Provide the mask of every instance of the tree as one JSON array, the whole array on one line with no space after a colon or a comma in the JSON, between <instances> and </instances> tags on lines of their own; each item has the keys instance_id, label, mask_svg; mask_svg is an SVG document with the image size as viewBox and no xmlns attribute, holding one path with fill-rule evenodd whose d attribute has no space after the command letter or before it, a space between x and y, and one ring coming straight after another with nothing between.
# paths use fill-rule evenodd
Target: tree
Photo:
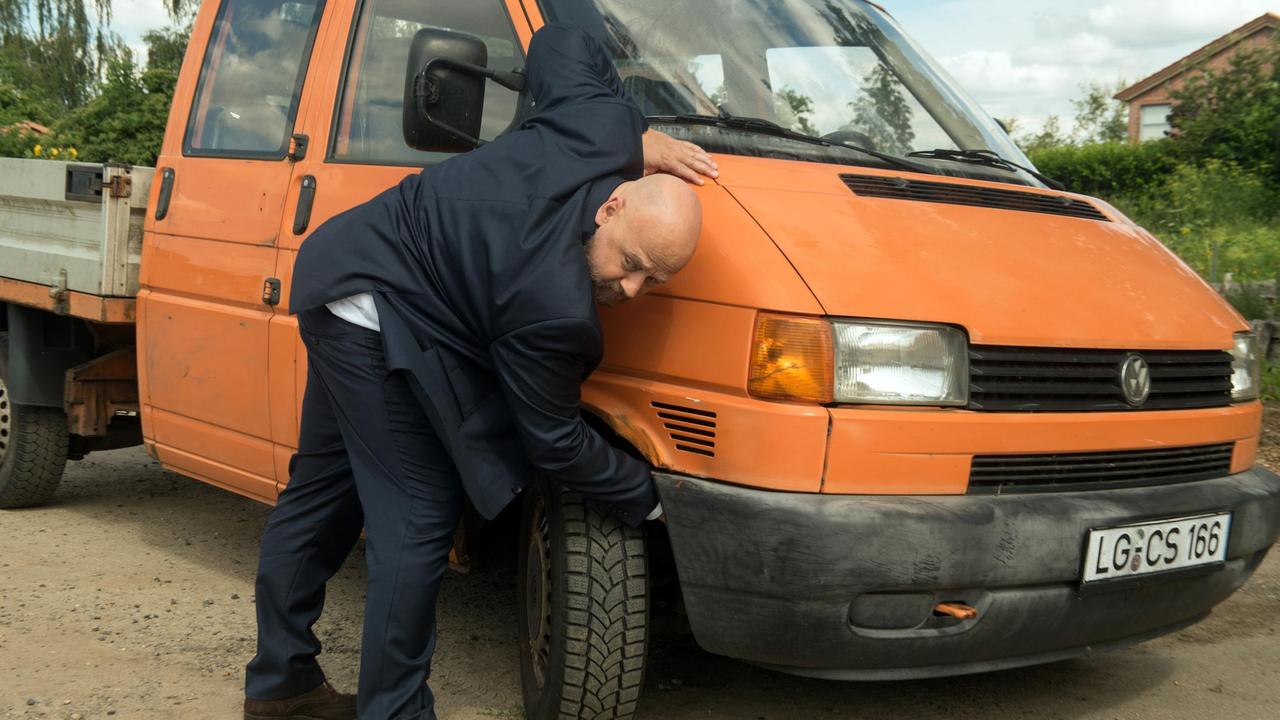
<instances>
[{"instance_id":1,"label":"tree","mask_svg":"<svg viewBox=\"0 0 1280 720\"><path fill-rule=\"evenodd\" d=\"M1172 93L1174 107L1171 117L1176 145L1188 159L1197 162L1212 158L1230 161L1242 167L1280 180L1280 34L1276 34L1269 46L1259 50L1243 50L1234 55L1225 69L1212 69L1203 66L1189 77L1181 89Z\"/></svg>"},{"instance_id":2,"label":"tree","mask_svg":"<svg viewBox=\"0 0 1280 720\"><path fill-rule=\"evenodd\" d=\"M1072 139L1061 129L1061 119L1056 115L1050 115L1038 132L1030 132L1024 133L1015 138L1015 142L1027 153L1061 147L1072 144Z\"/></svg>"},{"instance_id":3,"label":"tree","mask_svg":"<svg viewBox=\"0 0 1280 720\"><path fill-rule=\"evenodd\" d=\"M775 114L779 119L781 124L799 132L811 135L817 135L818 131L811 123L810 117L814 110L812 98L790 88L783 88L774 94Z\"/></svg>"},{"instance_id":4,"label":"tree","mask_svg":"<svg viewBox=\"0 0 1280 720\"><path fill-rule=\"evenodd\" d=\"M111 59L99 94L83 106L69 113L54 126L56 143L77 148L80 159L97 162L110 161L152 165L160 151L169 109L190 30L189 25L186 29L174 28L150 31L144 37L147 47L147 66L140 74L130 53L125 53Z\"/></svg>"},{"instance_id":5,"label":"tree","mask_svg":"<svg viewBox=\"0 0 1280 720\"><path fill-rule=\"evenodd\" d=\"M47 122L53 118L51 114L71 109L81 104L91 96L104 60L114 50L108 29L111 13L110 0L92 0L92 6L87 6L85 0L0 0L0 85L16 86L49 104L38 103L27 108L45 116L28 118Z\"/></svg>"},{"instance_id":6,"label":"tree","mask_svg":"<svg viewBox=\"0 0 1280 720\"><path fill-rule=\"evenodd\" d=\"M171 72L175 79L181 68L192 29L192 25L189 21L185 26L175 25L168 28L154 29L144 34L143 39L147 46L146 71L161 70Z\"/></svg>"},{"instance_id":7,"label":"tree","mask_svg":"<svg viewBox=\"0 0 1280 720\"><path fill-rule=\"evenodd\" d=\"M863 97L857 101L851 102L847 105L854 113L854 118L844 129L854 130L865 135L876 148L884 152L906 154L912 150L915 137L912 122L913 111L903 94L897 76L880 62L864 77L861 87Z\"/></svg>"},{"instance_id":8,"label":"tree","mask_svg":"<svg viewBox=\"0 0 1280 720\"><path fill-rule=\"evenodd\" d=\"M0 156L31 156L37 142L46 147L76 147L81 159L151 163L158 152L176 79L191 26L148 32L146 67L142 72L131 52L110 30L111 0L0 0ZM196 4L190 0L165 0L171 17L188 19ZM53 135L40 137L19 129L24 120L54 127Z\"/></svg>"},{"instance_id":9,"label":"tree","mask_svg":"<svg viewBox=\"0 0 1280 720\"><path fill-rule=\"evenodd\" d=\"M0 123L6 124L19 120L31 120L47 124L67 111L79 107L92 98L105 78L110 63L128 51L118 36L111 32L112 0L0 0L0 96L4 96L0 110ZM165 0L171 18L177 22L187 18L197 4L194 0Z\"/></svg>"},{"instance_id":10,"label":"tree","mask_svg":"<svg viewBox=\"0 0 1280 720\"><path fill-rule=\"evenodd\" d=\"M1082 95L1071 101L1075 111L1075 127L1071 137L1073 141L1080 144L1122 142L1127 138L1128 128L1128 112L1125 104L1113 99L1113 95L1128 84L1122 81L1111 87L1097 81L1081 86Z\"/></svg>"},{"instance_id":11,"label":"tree","mask_svg":"<svg viewBox=\"0 0 1280 720\"><path fill-rule=\"evenodd\" d=\"M1017 132L1019 128L1015 118L1003 120L1016 143L1026 152L1035 152L1069 146L1122 142L1127 138L1128 126L1127 106L1111 98L1124 83L1117 83L1114 87L1096 82L1081 86L1081 95L1071 100L1075 113L1075 128L1068 134L1062 127L1062 119L1056 115L1049 116L1038 131Z\"/></svg>"}]
</instances>

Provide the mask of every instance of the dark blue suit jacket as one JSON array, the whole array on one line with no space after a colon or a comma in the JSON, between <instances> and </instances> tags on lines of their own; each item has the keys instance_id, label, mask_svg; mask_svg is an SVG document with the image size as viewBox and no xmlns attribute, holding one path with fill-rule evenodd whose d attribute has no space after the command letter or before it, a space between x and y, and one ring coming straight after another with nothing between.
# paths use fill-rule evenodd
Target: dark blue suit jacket
<instances>
[{"instance_id":1,"label":"dark blue suit jacket","mask_svg":"<svg viewBox=\"0 0 1280 720\"><path fill-rule=\"evenodd\" d=\"M390 372L407 371L433 425L450 450L474 506L488 518L502 510L538 470L608 506L622 520L637 525L657 503L648 465L612 447L585 423L580 412L580 385L600 362L603 346L583 244L595 228L594 213L620 182L642 176L644 118L625 95L611 60L598 42L571 25L547 25L533 36L527 62L528 89L537 109L520 127L473 151L434 166L319 226L301 247L294 270L290 311L296 313L363 292L374 292Z\"/></svg>"}]
</instances>

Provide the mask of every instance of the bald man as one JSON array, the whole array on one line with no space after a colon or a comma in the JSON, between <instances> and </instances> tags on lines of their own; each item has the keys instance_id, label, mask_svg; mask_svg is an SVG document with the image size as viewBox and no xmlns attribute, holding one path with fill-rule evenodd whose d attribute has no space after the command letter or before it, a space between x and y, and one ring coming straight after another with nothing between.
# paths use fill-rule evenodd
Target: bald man
<instances>
[{"instance_id":1,"label":"bald man","mask_svg":"<svg viewBox=\"0 0 1280 720\"><path fill-rule=\"evenodd\" d=\"M692 257L701 227L701 206L696 196L684 182L671 175L652 175L636 181L622 183L598 209L594 217L598 228L585 244L588 270L594 289L594 300L601 305L611 306L636 297L655 285L662 284L684 267Z\"/></svg>"},{"instance_id":2,"label":"bald man","mask_svg":"<svg viewBox=\"0 0 1280 720\"><path fill-rule=\"evenodd\" d=\"M631 300L680 271L694 254L702 218L697 196L678 175L698 185L717 170L701 149L647 129L642 115L625 96L613 65L600 44L573 26L549 25L534 35L527 58L527 83L537 111L517 128L483 147L434 166L321 225L303 244L295 264L290 303L307 351L308 371L298 449L290 464L290 479L265 529L256 584L258 652L246 669L245 719L376 720L435 718L433 695L426 684L435 643L435 604L456 526L466 499L485 517L493 518L539 474L552 477L634 526L661 513L648 465L607 444L580 416L580 385L602 359L603 337L595 307ZM328 684L317 662L320 643L310 629L322 610L325 585L352 548L364 527L368 578L358 697L340 694Z\"/></svg>"}]
</instances>

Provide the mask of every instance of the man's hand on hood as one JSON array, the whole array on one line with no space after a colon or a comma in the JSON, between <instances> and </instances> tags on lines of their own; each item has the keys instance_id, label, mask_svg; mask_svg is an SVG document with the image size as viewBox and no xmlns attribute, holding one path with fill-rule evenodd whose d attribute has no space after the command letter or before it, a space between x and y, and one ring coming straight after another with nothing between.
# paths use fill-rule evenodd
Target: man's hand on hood
<instances>
[{"instance_id":1,"label":"man's hand on hood","mask_svg":"<svg viewBox=\"0 0 1280 720\"><path fill-rule=\"evenodd\" d=\"M666 134L655 130L649 130L643 134L644 174L648 175L659 172L670 174L697 185L705 185L703 177L714 178L718 177L718 166L704 150L693 143L677 140Z\"/></svg>"}]
</instances>

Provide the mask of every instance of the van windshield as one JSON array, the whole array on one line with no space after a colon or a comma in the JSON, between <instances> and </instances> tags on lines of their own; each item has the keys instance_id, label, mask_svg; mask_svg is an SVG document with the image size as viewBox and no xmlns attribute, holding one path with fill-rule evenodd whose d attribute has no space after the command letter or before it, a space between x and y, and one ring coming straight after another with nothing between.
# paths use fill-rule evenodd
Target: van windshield
<instances>
[{"instance_id":1,"label":"van windshield","mask_svg":"<svg viewBox=\"0 0 1280 720\"><path fill-rule=\"evenodd\" d=\"M897 156L929 150L984 150L1025 166L1030 163L1005 132L879 9L861 0L540 0L548 21L580 25L605 44L631 97L660 129L716 152L850 164L892 166L884 161L843 147L809 144L732 124L721 126L678 121L670 116L691 115L763 119L794 131ZM1008 168L996 168L935 157L911 159L941 172L1032 184L1030 176Z\"/></svg>"}]
</instances>

